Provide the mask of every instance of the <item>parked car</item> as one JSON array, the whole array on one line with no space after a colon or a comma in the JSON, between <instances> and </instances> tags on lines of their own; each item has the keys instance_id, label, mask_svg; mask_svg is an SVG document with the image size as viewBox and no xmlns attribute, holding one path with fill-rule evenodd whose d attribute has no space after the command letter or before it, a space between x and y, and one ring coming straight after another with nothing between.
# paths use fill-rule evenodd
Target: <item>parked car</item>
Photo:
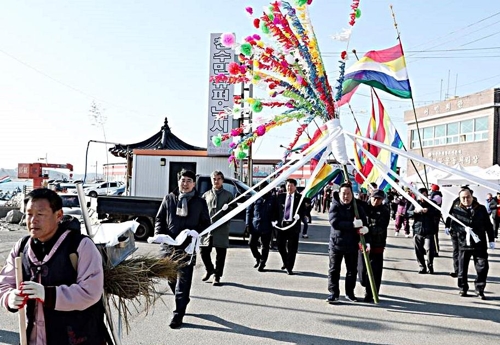
<instances>
[{"instance_id":1,"label":"parked car","mask_svg":"<svg viewBox=\"0 0 500 345\"><path fill-rule=\"evenodd\" d=\"M76 218L82 223L83 223L83 218L79 200L78 195L73 194L59 193L60 198L61 197L63 204L63 208L62 208L64 216L65 215L70 215Z\"/></svg>"},{"instance_id":2,"label":"parked car","mask_svg":"<svg viewBox=\"0 0 500 345\"><path fill-rule=\"evenodd\" d=\"M124 194L126 189L126 185L124 184L123 184L115 190L112 190L108 191L107 195L114 196L119 196Z\"/></svg>"},{"instance_id":3,"label":"parked car","mask_svg":"<svg viewBox=\"0 0 500 345\"><path fill-rule=\"evenodd\" d=\"M85 195L96 198L99 195L106 195L110 192L112 192L118 189L121 185L121 183L117 182L104 182L96 184L84 188L84 191Z\"/></svg>"}]
</instances>

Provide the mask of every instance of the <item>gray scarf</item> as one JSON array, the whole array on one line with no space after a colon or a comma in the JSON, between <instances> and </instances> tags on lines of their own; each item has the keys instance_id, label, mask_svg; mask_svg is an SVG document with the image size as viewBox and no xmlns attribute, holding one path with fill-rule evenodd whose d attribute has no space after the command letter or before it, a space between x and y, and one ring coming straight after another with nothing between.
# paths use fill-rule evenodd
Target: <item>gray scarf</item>
<instances>
[{"instance_id":1,"label":"gray scarf","mask_svg":"<svg viewBox=\"0 0 500 345\"><path fill-rule=\"evenodd\" d=\"M176 215L180 216L181 217L187 217L188 215L188 202L195 194L195 190L194 188L191 192L185 193L179 192L179 198L177 204Z\"/></svg>"}]
</instances>

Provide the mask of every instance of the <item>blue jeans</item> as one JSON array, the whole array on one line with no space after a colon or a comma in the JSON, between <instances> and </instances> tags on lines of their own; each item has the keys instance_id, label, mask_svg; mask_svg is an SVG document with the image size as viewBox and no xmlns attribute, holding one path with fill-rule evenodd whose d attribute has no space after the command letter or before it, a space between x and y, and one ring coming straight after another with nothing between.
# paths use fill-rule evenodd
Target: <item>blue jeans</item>
<instances>
[{"instance_id":1,"label":"blue jeans","mask_svg":"<svg viewBox=\"0 0 500 345\"><path fill-rule=\"evenodd\" d=\"M305 216L304 215L301 219L301 220L303 224L302 235L307 235L308 229L308 218Z\"/></svg>"}]
</instances>

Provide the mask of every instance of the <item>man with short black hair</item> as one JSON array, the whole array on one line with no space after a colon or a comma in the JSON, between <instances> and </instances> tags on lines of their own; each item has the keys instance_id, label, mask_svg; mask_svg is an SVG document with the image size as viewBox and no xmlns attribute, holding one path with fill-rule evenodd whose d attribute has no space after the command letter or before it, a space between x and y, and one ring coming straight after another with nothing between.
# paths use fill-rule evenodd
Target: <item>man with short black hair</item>
<instances>
[{"instance_id":1,"label":"man with short black hair","mask_svg":"<svg viewBox=\"0 0 500 345\"><path fill-rule=\"evenodd\" d=\"M286 271L288 275L292 275L298 249L299 238L301 229L300 219L304 216L304 204L299 205L301 196L297 191L297 181L294 179L286 179L286 193L278 195L279 205L279 214L277 218L281 228L289 228L285 230L277 229L277 240L278 250L282 259L283 265L281 268Z\"/></svg>"},{"instance_id":2,"label":"man with short black hair","mask_svg":"<svg viewBox=\"0 0 500 345\"><path fill-rule=\"evenodd\" d=\"M477 275L475 281L475 287L476 295L482 299L486 299L484 292L487 276L489 269L487 248L488 250L487 237L488 237L490 250L495 248L493 228L484 205L479 204L473 197L470 188L462 188L459 193L458 201L455 200L450 210L449 215L454 217L463 224L460 224L448 217L446 220L446 229L448 233L452 233L457 237L459 250L458 263L458 286L460 289L459 293L462 297L467 296L468 288L468 266L471 256L473 258Z\"/></svg>"},{"instance_id":3,"label":"man with short black hair","mask_svg":"<svg viewBox=\"0 0 500 345\"><path fill-rule=\"evenodd\" d=\"M27 338L29 344L46 344L50 345L69 344L106 344L106 332L104 322L104 309L101 299L103 293L104 279L101 254L91 239L80 233L80 223L73 229L71 221L63 221L62 200L57 193L44 187L30 191L25 200L26 224L30 235L18 241L10 252L7 262L0 273L0 305L12 312L24 312L21 308L25 307L27 320ZM20 289L16 288L15 268L14 264L16 257L21 257L23 265L22 282Z\"/></svg>"},{"instance_id":4,"label":"man with short black hair","mask_svg":"<svg viewBox=\"0 0 500 345\"><path fill-rule=\"evenodd\" d=\"M230 222L228 221L218 227L202 238L200 251L201 257L206 269L206 274L202 280L207 281L213 273L214 274L213 285L221 285L220 280L223 274L226 256L229 245L229 240ZM223 185L224 181L224 174L220 171L216 170L211 173L212 184L212 188L203 194L202 198L205 199L212 222L217 221L234 208L235 204L229 206L233 198L232 193L224 189ZM212 247L216 250L216 263L214 268L211 257Z\"/></svg>"},{"instance_id":5,"label":"man with short black hair","mask_svg":"<svg viewBox=\"0 0 500 345\"><path fill-rule=\"evenodd\" d=\"M421 188L417 190L420 194L417 199L418 207L413 204L408 208L408 216L414 219L413 226L413 235L416 258L420 268L418 272L420 274L428 273L433 274L434 270L433 263L435 251L435 243L434 239L437 229L435 225L436 214L439 212L423 198L428 196L428 192L426 188Z\"/></svg>"},{"instance_id":6,"label":"man with short black hair","mask_svg":"<svg viewBox=\"0 0 500 345\"><path fill-rule=\"evenodd\" d=\"M345 283L345 289L346 299L353 302L359 301L354 294L356 282L358 254L360 238L360 234L364 235L368 232L366 215L363 207L356 207L351 183L343 183L340 187L339 191L333 193L333 198L329 213L329 220L331 227L329 245L329 260L328 283L328 289L330 293L327 299L327 303L338 303L340 294L339 283L342 260L345 259L346 272ZM359 218L356 217L355 206L357 209Z\"/></svg>"},{"instance_id":7,"label":"man with short black hair","mask_svg":"<svg viewBox=\"0 0 500 345\"><path fill-rule=\"evenodd\" d=\"M160 252L162 257L170 256L180 259L183 264L179 270L176 281L169 281L169 285L175 297L175 302L176 306L169 326L172 328L178 328L182 325L187 306L190 301L190 291L192 280L193 271L196 261L196 255L186 255L185 250L191 242L191 237L195 237L211 224L207 203L198 194L195 188L196 178L195 173L189 170L182 170L179 175L178 188L173 192L165 196L161 204L155 219L155 235L162 234L168 235L174 239L184 230L190 230L190 236L180 245L176 246L172 246L165 243L161 244Z\"/></svg>"},{"instance_id":8,"label":"man with short black hair","mask_svg":"<svg viewBox=\"0 0 500 345\"><path fill-rule=\"evenodd\" d=\"M377 295L381 286L383 267L383 257L387 236L387 230L390 220L390 212L388 206L382 203L386 197L384 190L374 189L367 204L366 209L369 231L366 236L366 245L372 269L376 287ZM374 300L367 272L366 264L361 249L358 255L358 275L361 285L365 287L365 296L364 301L370 303Z\"/></svg>"}]
</instances>

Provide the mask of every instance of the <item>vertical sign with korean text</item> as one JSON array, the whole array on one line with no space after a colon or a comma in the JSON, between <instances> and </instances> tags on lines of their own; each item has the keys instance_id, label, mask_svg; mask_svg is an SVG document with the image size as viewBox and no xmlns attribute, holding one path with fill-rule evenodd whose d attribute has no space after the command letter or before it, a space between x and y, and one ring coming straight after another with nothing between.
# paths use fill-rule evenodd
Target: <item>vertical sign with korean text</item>
<instances>
[{"instance_id":1,"label":"vertical sign with korean text","mask_svg":"<svg viewBox=\"0 0 500 345\"><path fill-rule=\"evenodd\" d=\"M212 137L229 133L233 127L233 122L232 117L225 116L221 116L225 109L232 109L233 105L234 85L225 83L220 83L210 82L209 89L208 114L208 121L207 150L208 156L229 156L229 146L231 140L224 141L218 148L212 142ZM234 50L230 48L223 46L220 41L221 33L212 33L210 36L210 60L209 73L211 77L222 73L227 74L229 63L235 61Z\"/></svg>"}]
</instances>

